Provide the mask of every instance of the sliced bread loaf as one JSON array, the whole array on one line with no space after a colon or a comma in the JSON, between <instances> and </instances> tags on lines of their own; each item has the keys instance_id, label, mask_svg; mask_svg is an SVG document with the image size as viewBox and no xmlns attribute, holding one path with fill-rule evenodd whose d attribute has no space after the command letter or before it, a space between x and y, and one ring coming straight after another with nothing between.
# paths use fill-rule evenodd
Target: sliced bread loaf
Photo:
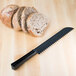
<instances>
[{"instance_id":1,"label":"sliced bread loaf","mask_svg":"<svg viewBox=\"0 0 76 76\"><path fill-rule=\"evenodd\" d=\"M28 32L35 36L41 36L44 32L44 31L48 25L48 21L46 17L42 14L38 13L31 13L33 14L29 15L29 17L28 17L26 22L27 24L27 28Z\"/></svg>"},{"instance_id":2,"label":"sliced bread loaf","mask_svg":"<svg viewBox=\"0 0 76 76\"><path fill-rule=\"evenodd\" d=\"M0 18L3 23L7 26L11 28L12 26L11 21L14 14L18 9L20 7L16 5L9 5L7 6L3 9L0 11Z\"/></svg>"},{"instance_id":3,"label":"sliced bread loaf","mask_svg":"<svg viewBox=\"0 0 76 76\"><path fill-rule=\"evenodd\" d=\"M21 19L22 11L23 11L25 7L20 7L14 15L12 20L12 24L15 30L21 30Z\"/></svg>"},{"instance_id":4,"label":"sliced bread loaf","mask_svg":"<svg viewBox=\"0 0 76 76\"><path fill-rule=\"evenodd\" d=\"M24 9L22 13L21 20L21 26L23 31L26 32L27 30L26 20L28 16L32 13L34 13L38 11L33 7L28 7L24 8Z\"/></svg>"}]
</instances>

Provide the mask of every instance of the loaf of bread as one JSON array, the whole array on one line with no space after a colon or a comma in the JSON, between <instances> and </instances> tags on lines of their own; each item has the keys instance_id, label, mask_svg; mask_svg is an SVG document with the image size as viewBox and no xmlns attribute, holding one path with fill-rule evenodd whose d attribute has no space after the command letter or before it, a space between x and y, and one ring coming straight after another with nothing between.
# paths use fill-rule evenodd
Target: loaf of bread
<instances>
[{"instance_id":1,"label":"loaf of bread","mask_svg":"<svg viewBox=\"0 0 76 76\"><path fill-rule=\"evenodd\" d=\"M11 22L13 21L11 21L13 16L18 9L20 7L16 5L9 5L7 6L3 9L0 11L0 18L3 23L7 26L11 28L13 27Z\"/></svg>"},{"instance_id":2,"label":"loaf of bread","mask_svg":"<svg viewBox=\"0 0 76 76\"><path fill-rule=\"evenodd\" d=\"M46 18L47 17L37 11L34 7L30 7L24 6L20 7L16 5L9 5L7 6L3 9L0 11L0 18L3 23L7 26L14 29L15 30L19 31L20 30L21 30L28 33L33 35L34 36L42 36L40 35L44 34L45 30L48 26L48 19Z\"/></svg>"}]
</instances>

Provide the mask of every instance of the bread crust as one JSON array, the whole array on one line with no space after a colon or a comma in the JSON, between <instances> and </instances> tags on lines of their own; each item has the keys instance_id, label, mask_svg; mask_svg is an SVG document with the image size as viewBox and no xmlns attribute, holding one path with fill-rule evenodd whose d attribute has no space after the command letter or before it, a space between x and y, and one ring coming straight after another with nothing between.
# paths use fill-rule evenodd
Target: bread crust
<instances>
[{"instance_id":1,"label":"bread crust","mask_svg":"<svg viewBox=\"0 0 76 76\"><path fill-rule=\"evenodd\" d=\"M37 12L37 10L33 7L26 7L22 13L21 20L22 29L24 32L28 32L27 27L26 21L28 17L27 18L27 14L24 13L27 13L27 9L29 8L33 10L33 11L28 14L28 16L32 13Z\"/></svg>"},{"instance_id":2,"label":"bread crust","mask_svg":"<svg viewBox=\"0 0 76 76\"><path fill-rule=\"evenodd\" d=\"M22 15L22 12L24 10L25 7L24 6L19 8L16 13L13 15L12 24L15 30L19 31L18 30L21 30L21 15ZM20 13L21 12L21 13ZM19 15L20 14L20 15Z\"/></svg>"},{"instance_id":3,"label":"bread crust","mask_svg":"<svg viewBox=\"0 0 76 76\"><path fill-rule=\"evenodd\" d=\"M11 24L12 18L12 17L17 10L18 10L19 6L15 5L9 5L7 6L3 9L0 11L0 18L3 23L10 28L12 28L12 22Z\"/></svg>"}]
</instances>

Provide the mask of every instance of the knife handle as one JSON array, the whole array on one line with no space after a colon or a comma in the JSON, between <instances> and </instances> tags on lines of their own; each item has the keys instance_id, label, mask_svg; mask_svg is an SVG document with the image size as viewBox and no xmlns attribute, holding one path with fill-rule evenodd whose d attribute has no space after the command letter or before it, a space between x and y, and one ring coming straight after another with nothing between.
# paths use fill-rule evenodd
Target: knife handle
<instances>
[{"instance_id":1,"label":"knife handle","mask_svg":"<svg viewBox=\"0 0 76 76\"><path fill-rule=\"evenodd\" d=\"M11 64L12 69L14 69L14 70L18 68L25 62L30 59L30 58L36 54L36 51L32 50L32 51L28 53L22 57Z\"/></svg>"}]
</instances>

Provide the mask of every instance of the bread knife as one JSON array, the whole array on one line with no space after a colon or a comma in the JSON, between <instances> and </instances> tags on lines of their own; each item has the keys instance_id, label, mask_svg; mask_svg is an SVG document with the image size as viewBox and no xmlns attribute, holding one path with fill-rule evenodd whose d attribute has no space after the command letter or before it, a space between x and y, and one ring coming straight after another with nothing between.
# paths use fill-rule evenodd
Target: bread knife
<instances>
[{"instance_id":1,"label":"bread knife","mask_svg":"<svg viewBox=\"0 0 76 76\"><path fill-rule=\"evenodd\" d=\"M16 70L18 68L25 62L35 55L38 54L42 53L42 52L48 48L50 46L60 39L72 30L74 29L71 27L66 27L64 28L57 33L53 36L47 40L37 47L22 57L11 64L12 69Z\"/></svg>"}]
</instances>

